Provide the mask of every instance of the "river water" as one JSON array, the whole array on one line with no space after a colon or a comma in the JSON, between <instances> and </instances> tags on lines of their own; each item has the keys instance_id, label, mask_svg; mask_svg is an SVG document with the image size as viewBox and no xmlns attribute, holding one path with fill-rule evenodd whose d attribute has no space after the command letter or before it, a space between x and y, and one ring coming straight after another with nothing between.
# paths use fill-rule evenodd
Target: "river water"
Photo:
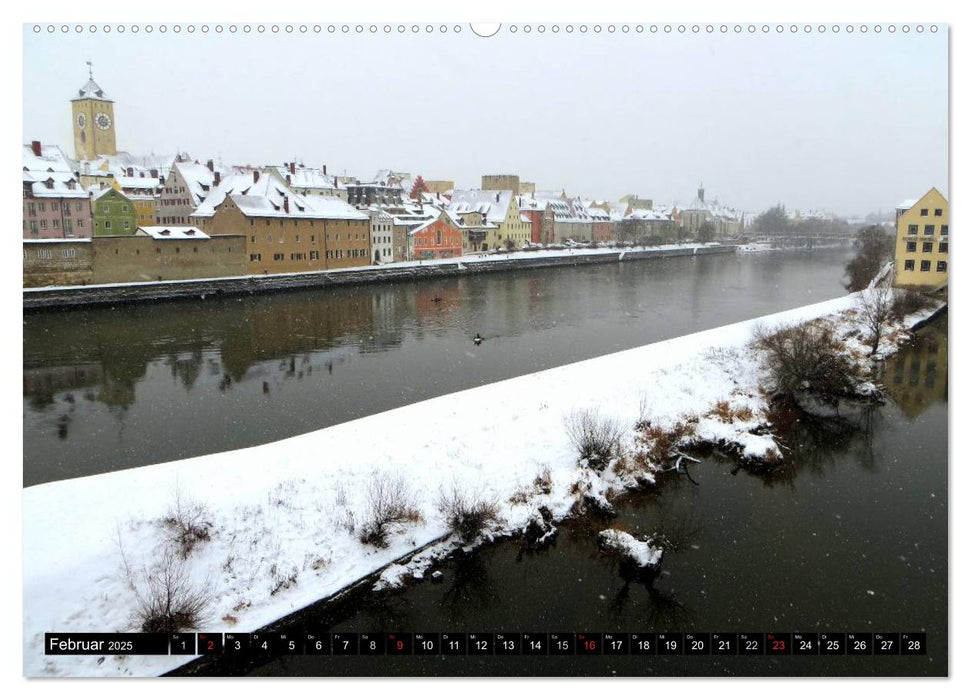
<instances>
[{"instance_id":1,"label":"river water","mask_svg":"<svg viewBox=\"0 0 971 700\"><path fill-rule=\"evenodd\" d=\"M27 314L24 318L24 486L134 467L270 442L448 393L839 296L841 271L850 249L833 249L808 252L772 252L664 259L259 296ZM477 331L487 339L477 347L469 341Z\"/></svg>"},{"instance_id":2,"label":"river water","mask_svg":"<svg viewBox=\"0 0 971 700\"><path fill-rule=\"evenodd\" d=\"M618 518L608 523L585 519L564 524L553 548L529 553L517 539L491 545L441 565L442 580L417 583L399 591L366 594L336 610L326 604L306 610L291 631L376 632L924 632L927 636L926 656L416 656L408 657L288 656L265 661L244 670L253 675L321 676L326 675L605 675L944 676L948 670L947 317L920 331L915 343L887 363L884 377L889 402L847 422L802 420L783 435L791 450L785 466L768 474L752 474L712 457L690 467L691 480L682 477L620 501ZM665 535L671 542L658 577L651 583L629 581L597 552L596 533L605 527Z\"/></svg>"}]
</instances>

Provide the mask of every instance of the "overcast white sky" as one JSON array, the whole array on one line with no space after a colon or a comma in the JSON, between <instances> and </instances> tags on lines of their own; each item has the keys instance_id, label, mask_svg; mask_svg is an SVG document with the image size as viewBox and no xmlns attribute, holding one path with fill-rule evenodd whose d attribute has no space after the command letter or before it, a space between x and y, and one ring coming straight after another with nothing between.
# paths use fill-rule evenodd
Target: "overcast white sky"
<instances>
[{"instance_id":1,"label":"overcast white sky","mask_svg":"<svg viewBox=\"0 0 971 700\"><path fill-rule=\"evenodd\" d=\"M936 33L775 34L715 34L623 32L567 33L507 31L487 39L474 36L465 24L460 32L407 34L385 34L379 23L377 33L318 34L196 33L36 33L24 27L23 142L59 143L72 156L70 98L87 79L86 59L93 60L95 78L115 102L118 148L134 153L187 151L200 160L217 156L231 163L279 163L293 158L369 180L380 167L403 170L432 179L453 179L459 187L478 187L481 173L516 173L543 188L611 200L631 192L663 202L688 203L702 180L709 198L756 212L781 201L791 208L823 208L846 216L882 210L935 186L948 194L948 53L946 24Z\"/></svg>"}]
</instances>

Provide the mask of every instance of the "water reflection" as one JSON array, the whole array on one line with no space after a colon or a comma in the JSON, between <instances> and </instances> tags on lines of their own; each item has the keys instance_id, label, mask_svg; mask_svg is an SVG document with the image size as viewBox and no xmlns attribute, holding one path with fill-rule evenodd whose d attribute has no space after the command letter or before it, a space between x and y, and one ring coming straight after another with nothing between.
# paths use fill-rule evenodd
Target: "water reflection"
<instances>
[{"instance_id":1,"label":"water reflection","mask_svg":"<svg viewBox=\"0 0 971 700\"><path fill-rule=\"evenodd\" d=\"M24 484L29 485L49 480L132 467L267 442L451 392L836 296L845 250L824 253L678 258L620 265L598 265L259 296L221 297L174 303L30 314L24 317ZM82 390L93 399L78 403L73 418L84 418L85 430L66 429L59 421L65 392ZM785 270L792 286L781 288L765 276L768 268ZM489 341L474 347L469 340L479 332Z\"/></svg>"},{"instance_id":2,"label":"water reflection","mask_svg":"<svg viewBox=\"0 0 971 700\"><path fill-rule=\"evenodd\" d=\"M909 345L886 361L881 381L893 400L909 418L915 418L934 404L947 401L948 385L947 366L947 314L918 331Z\"/></svg>"}]
</instances>

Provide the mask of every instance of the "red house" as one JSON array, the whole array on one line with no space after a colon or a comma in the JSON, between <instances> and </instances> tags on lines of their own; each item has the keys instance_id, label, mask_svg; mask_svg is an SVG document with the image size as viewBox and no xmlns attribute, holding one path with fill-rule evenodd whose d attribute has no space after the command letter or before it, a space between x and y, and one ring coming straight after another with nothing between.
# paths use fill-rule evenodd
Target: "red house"
<instances>
[{"instance_id":1,"label":"red house","mask_svg":"<svg viewBox=\"0 0 971 700\"><path fill-rule=\"evenodd\" d=\"M438 217L420 226L409 233L412 259L440 259L462 256L462 233L460 229L447 213L442 211Z\"/></svg>"}]
</instances>

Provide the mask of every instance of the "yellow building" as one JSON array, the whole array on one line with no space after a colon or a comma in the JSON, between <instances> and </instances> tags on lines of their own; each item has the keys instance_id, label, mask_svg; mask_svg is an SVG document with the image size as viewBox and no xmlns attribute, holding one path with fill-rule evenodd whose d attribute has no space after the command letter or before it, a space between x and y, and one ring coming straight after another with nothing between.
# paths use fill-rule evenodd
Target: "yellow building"
<instances>
[{"instance_id":1,"label":"yellow building","mask_svg":"<svg viewBox=\"0 0 971 700\"><path fill-rule=\"evenodd\" d=\"M464 227L470 227L486 232L484 241L478 244L477 250L485 250L505 248L510 241L515 247L522 248L530 242L531 222L529 218L521 214L517 199L512 190L455 190L447 209L452 218Z\"/></svg>"},{"instance_id":2,"label":"yellow building","mask_svg":"<svg viewBox=\"0 0 971 700\"><path fill-rule=\"evenodd\" d=\"M921 199L904 201L896 209L895 285L899 287L922 288L936 288L948 282L948 270L949 211L947 199L935 188L931 188Z\"/></svg>"},{"instance_id":3,"label":"yellow building","mask_svg":"<svg viewBox=\"0 0 971 700\"><path fill-rule=\"evenodd\" d=\"M93 160L99 155L113 155L117 154L113 102L93 79L91 72L91 64L89 60L89 81L78 91L78 95L71 100L72 106L73 128L76 160Z\"/></svg>"}]
</instances>

